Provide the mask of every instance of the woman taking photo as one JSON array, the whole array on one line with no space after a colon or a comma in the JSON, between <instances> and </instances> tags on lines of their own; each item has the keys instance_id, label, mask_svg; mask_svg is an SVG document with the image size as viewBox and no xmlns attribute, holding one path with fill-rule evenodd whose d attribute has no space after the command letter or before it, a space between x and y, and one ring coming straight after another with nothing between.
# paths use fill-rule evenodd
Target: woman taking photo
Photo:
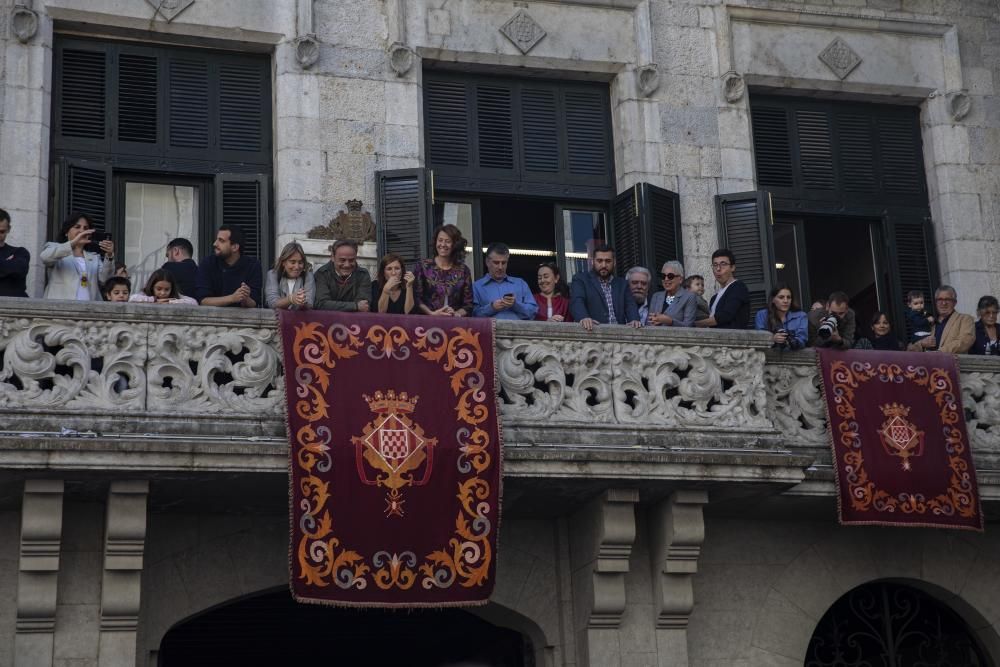
<instances>
[{"instance_id":1,"label":"woman taking photo","mask_svg":"<svg viewBox=\"0 0 1000 667\"><path fill-rule=\"evenodd\" d=\"M435 227L432 236L432 258L422 260L414 267L415 281L414 295L417 307L423 314L463 317L471 313L473 300L471 271L463 261L466 243L458 227L449 224Z\"/></svg>"},{"instance_id":2,"label":"woman taking photo","mask_svg":"<svg viewBox=\"0 0 1000 667\"><path fill-rule=\"evenodd\" d=\"M407 314L413 312L415 302L413 285L415 277L412 271L404 271L403 259L395 253L389 253L382 258L379 264L377 278L372 287L372 303L376 304L378 313Z\"/></svg>"},{"instance_id":3,"label":"woman taking photo","mask_svg":"<svg viewBox=\"0 0 1000 667\"><path fill-rule=\"evenodd\" d=\"M773 348L785 350L797 350L805 347L808 336L808 322L806 314L800 309L789 286L779 283L771 292L768 307L757 311L755 318L755 329L772 332Z\"/></svg>"},{"instance_id":4,"label":"woman taking photo","mask_svg":"<svg viewBox=\"0 0 1000 667\"><path fill-rule=\"evenodd\" d=\"M566 322L571 322L572 318L569 312L569 292L568 287L561 279L561 274L557 264L553 261L540 264L537 273L537 281L539 292L533 295L539 306L535 319L539 321Z\"/></svg>"},{"instance_id":5,"label":"woman taking photo","mask_svg":"<svg viewBox=\"0 0 1000 667\"><path fill-rule=\"evenodd\" d=\"M1000 306L996 297L987 295L980 298L977 307L977 311L979 318L975 325L975 341L968 353L976 355L1000 355L1000 344L998 344L998 334L997 319Z\"/></svg>"},{"instance_id":6,"label":"woman taking photo","mask_svg":"<svg viewBox=\"0 0 1000 667\"><path fill-rule=\"evenodd\" d=\"M44 298L83 301L101 301L100 284L112 276L115 268L113 243L108 235L98 242L92 222L86 214L72 213L62 224L58 242L47 242L39 256L47 271Z\"/></svg>"},{"instance_id":7,"label":"woman taking photo","mask_svg":"<svg viewBox=\"0 0 1000 667\"><path fill-rule=\"evenodd\" d=\"M298 242L290 242L284 246L275 263L274 267L268 271L265 286L265 299L267 307L276 309L305 310L313 307L315 296L315 283L311 267L305 258L305 252Z\"/></svg>"}]
</instances>

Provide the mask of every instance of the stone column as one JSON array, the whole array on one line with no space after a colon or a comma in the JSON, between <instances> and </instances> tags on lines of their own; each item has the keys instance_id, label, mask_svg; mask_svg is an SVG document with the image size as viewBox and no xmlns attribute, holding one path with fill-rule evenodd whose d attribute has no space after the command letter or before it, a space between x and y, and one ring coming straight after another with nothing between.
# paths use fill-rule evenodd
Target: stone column
<instances>
[{"instance_id":1,"label":"stone column","mask_svg":"<svg viewBox=\"0 0 1000 667\"><path fill-rule=\"evenodd\" d=\"M669 665L679 667L688 665L686 628L694 603L692 583L705 534L702 508L708 501L707 492L679 490L658 504L650 514L650 546L654 605L656 609L657 644L661 667Z\"/></svg>"},{"instance_id":2,"label":"stone column","mask_svg":"<svg viewBox=\"0 0 1000 667\"><path fill-rule=\"evenodd\" d=\"M629 569L629 560L636 534L635 505L639 499L638 491L631 489L609 489L589 503L570 519L571 566L574 607L574 625L578 648L578 664L582 666L613 667L620 664L621 652L618 628L626 607L625 576Z\"/></svg>"},{"instance_id":3,"label":"stone column","mask_svg":"<svg viewBox=\"0 0 1000 667\"><path fill-rule=\"evenodd\" d=\"M64 482L60 480L26 480L23 492L16 627L14 651L14 664L25 667L52 666L54 657L54 636L62 527Z\"/></svg>"},{"instance_id":4,"label":"stone column","mask_svg":"<svg viewBox=\"0 0 1000 667\"><path fill-rule=\"evenodd\" d=\"M147 520L148 481L113 481L108 493L101 602L101 617L98 666L111 667L136 664L136 634L140 605L141 579Z\"/></svg>"}]
</instances>

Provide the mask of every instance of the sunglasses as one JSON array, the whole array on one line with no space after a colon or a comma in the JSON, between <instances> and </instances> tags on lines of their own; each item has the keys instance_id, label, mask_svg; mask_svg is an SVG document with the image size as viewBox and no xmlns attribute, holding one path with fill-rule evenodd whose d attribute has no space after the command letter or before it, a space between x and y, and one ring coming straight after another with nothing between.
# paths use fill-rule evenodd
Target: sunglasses
<instances>
[{"instance_id":1,"label":"sunglasses","mask_svg":"<svg viewBox=\"0 0 1000 667\"><path fill-rule=\"evenodd\" d=\"M660 276L662 280L672 280L678 277L682 277L678 274L670 273L661 273Z\"/></svg>"}]
</instances>

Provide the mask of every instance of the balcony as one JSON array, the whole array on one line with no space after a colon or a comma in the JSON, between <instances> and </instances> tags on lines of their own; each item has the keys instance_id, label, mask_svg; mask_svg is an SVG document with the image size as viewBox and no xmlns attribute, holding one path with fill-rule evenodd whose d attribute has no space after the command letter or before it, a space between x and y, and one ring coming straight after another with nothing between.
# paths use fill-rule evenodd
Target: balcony
<instances>
[{"instance_id":1,"label":"balcony","mask_svg":"<svg viewBox=\"0 0 1000 667\"><path fill-rule=\"evenodd\" d=\"M566 489L575 498L614 482L661 493L677 485L771 487L791 495L830 496L833 491L826 423L813 352L773 353L766 333L605 327L589 334L575 325L497 322L497 356L505 446L505 476L527 488L544 488L550 496ZM287 469L283 381L275 318L273 312L0 299L0 467L38 474L171 475L253 473L284 474ZM961 359L963 399L984 501L1000 497L1000 361L966 356Z\"/></svg>"}]
</instances>

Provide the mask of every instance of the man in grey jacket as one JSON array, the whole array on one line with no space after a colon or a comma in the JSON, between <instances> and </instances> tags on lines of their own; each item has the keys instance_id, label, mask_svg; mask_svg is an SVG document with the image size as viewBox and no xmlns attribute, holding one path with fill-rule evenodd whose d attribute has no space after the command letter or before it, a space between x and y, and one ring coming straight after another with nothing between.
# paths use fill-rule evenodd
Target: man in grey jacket
<instances>
[{"instance_id":1,"label":"man in grey jacket","mask_svg":"<svg viewBox=\"0 0 1000 667\"><path fill-rule=\"evenodd\" d=\"M357 256L358 244L351 240L337 240L331 248L331 260L315 272L316 293L314 309L323 310L368 312L371 293L371 279L368 271L357 266Z\"/></svg>"},{"instance_id":2,"label":"man in grey jacket","mask_svg":"<svg viewBox=\"0 0 1000 667\"><path fill-rule=\"evenodd\" d=\"M695 295L681 287L684 277L684 269L682 264L678 261L673 260L665 262L662 268L661 279L664 290L656 293L652 296L650 304L649 325L691 327L695 320L697 309L697 300Z\"/></svg>"}]
</instances>

